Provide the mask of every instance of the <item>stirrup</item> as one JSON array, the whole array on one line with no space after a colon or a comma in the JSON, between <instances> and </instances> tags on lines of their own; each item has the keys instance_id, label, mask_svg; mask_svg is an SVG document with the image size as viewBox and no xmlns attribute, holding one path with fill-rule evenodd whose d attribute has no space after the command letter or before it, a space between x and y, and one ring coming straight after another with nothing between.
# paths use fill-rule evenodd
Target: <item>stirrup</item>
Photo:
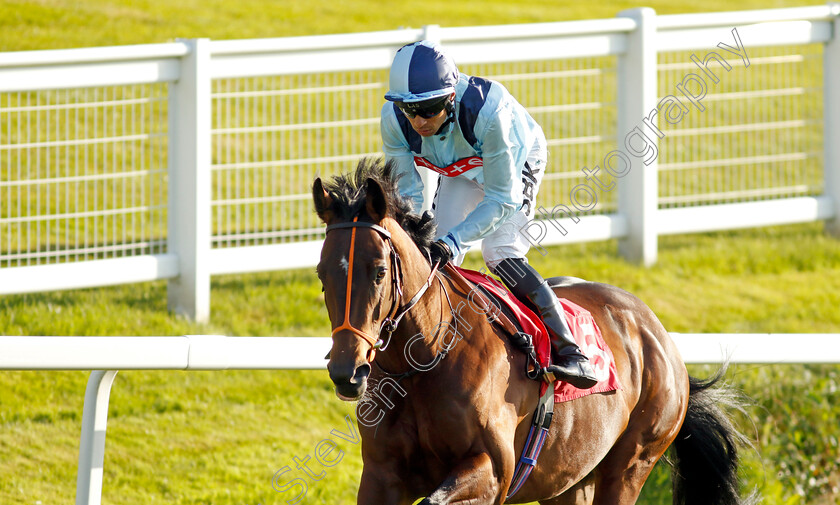
<instances>
[{"instance_id":1,"label":"stirrup","mask_svg":"<svg viewBox=\"0 0 840 505\"><path fill-rule=\"evenodd\" d=\"M566 382L579 389L589 389L595 386L599 382L594 373L588 360L583 362L579 361L573 363L570 367L572 372L579 372L577 373L566 373L570 370L564 370L559 364L551 364L546 368L546 372L550 373L554 376L556 380L561 380Z\"/></svg>"}]
</instances>

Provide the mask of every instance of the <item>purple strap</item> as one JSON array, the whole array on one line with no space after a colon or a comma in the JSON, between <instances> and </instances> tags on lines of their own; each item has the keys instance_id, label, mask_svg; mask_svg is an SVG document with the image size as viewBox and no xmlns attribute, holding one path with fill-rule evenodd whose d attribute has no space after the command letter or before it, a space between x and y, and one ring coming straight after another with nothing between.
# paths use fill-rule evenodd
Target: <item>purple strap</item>
<instances>
[{"instance_id":1,"label":"purple strap","mask_svg":"<svg viewBox=\"0 0 840 505\"><path fill-rule=\"evenodd\" d=\"M554 387L550 383L546 392L541 398L534 415L533 421L521 456L516 466L507 499L513 496L524 484L535 466L542 447L547 437L553 413Z\"/></svg>"}]
</instances>

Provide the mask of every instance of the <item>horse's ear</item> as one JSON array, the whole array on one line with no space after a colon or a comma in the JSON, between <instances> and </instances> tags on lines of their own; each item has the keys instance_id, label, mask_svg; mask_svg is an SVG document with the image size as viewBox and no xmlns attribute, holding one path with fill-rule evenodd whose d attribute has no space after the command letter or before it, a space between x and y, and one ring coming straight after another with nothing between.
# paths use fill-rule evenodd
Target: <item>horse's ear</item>
<instances>
[{"instance_id":1,"label":"horse's ear","mask_svg":"<svg viewBox=\"0 0 840 505\"><path fill-rule=\"evenodd\" d=\"M379 182L372 178L368 178L366 182L366 208L367 214L377 222L378 222L385 218L387 211L387 200L384 192Z\"/></svg>"},{"instance_id":2,"label":"horse's ear","mask_svg":"<svg viewBox=\"0 0 840 505\"><path fill-rule=\"evenodd\" d=\"M320 178L316 178L312 189L315 208L316 212L321 220L325 223L328 223L332 216L332 212L330 209L334 200L324 188Z\"/></svg>"}]
</instances>

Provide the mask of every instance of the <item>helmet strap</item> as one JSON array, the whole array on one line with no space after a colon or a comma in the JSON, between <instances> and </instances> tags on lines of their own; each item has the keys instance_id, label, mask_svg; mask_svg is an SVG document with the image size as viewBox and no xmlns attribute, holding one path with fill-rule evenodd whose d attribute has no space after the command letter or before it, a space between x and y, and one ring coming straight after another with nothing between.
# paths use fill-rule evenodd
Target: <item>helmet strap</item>
<instances>
[{"instance_id":1,"label":"helmet strap","mask_svg":"<svg viewBox=\"0 0 840 505\"><path fill-rule=\"evenodd\" d=\"M454 100L447 100L445 105L445 109L447 113L447 119L443 122L441 126L435 134L436 135L440 135L449 124L454 121L455 114L454 116L455 109L454 104Z\"/></svg>"}]
</instances>

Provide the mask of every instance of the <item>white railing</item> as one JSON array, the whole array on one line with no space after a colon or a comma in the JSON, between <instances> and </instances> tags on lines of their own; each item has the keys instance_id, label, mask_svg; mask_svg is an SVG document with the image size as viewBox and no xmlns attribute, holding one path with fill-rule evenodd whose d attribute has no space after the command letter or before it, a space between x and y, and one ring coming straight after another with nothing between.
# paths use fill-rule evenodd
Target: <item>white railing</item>
<instances>
[{"instance_id":1,"label":"white railing","mask_svg":"<svg viewBox=\"0 0 840 505\"><path fill-rule=\"evenodd\" d=\"M207 335L173 337L0 337L0 370L93 370L87 385L82 421L77 482L76 505L100 505L101 499L107 419L110 390L118 370L166 370L325 369L325 355L332 345L329 338L267 337L230 337ZM686 363L719 363L726 359L733 363L810 364L840 363L840 334L683 334L673 333L673 337Z\"/></svg>"},{"instance_id":2,"label":"white railing","mask_svg":"<svg viewBox=\"0 0 840 505\"><path fill-rule=\"evenodd\" d=\"M379 153L378 117L392 56L399 46L425 37L443 43L464 71L500 80L527 106L547 132L551 160L538 198L538 220L524 230L539 251L546 244L619 238L624 256L646 264L655 262L659 235L824 220L840 236L840 76L840 3L814 7L707 14L656 16L652 9L634 9L607 20L459 28L437 27L358 34L233 41L186 40L168 44L0 54L0 295L170 279L170 308L199 320L208 319L211 275L314 266L324 231L311 209L309 190L315 175L327 176L351 169L361 156ZM718 44L736 47L743 42L743 59ZM619 169L622 155L631 162L627 170ZM597 168L600 182L583 171ZM713 55L724 56L728 70ZM711 57L705 70L697 64ZM607 177L608 163L617 175Z\"/></svg>"}]
</instances>

